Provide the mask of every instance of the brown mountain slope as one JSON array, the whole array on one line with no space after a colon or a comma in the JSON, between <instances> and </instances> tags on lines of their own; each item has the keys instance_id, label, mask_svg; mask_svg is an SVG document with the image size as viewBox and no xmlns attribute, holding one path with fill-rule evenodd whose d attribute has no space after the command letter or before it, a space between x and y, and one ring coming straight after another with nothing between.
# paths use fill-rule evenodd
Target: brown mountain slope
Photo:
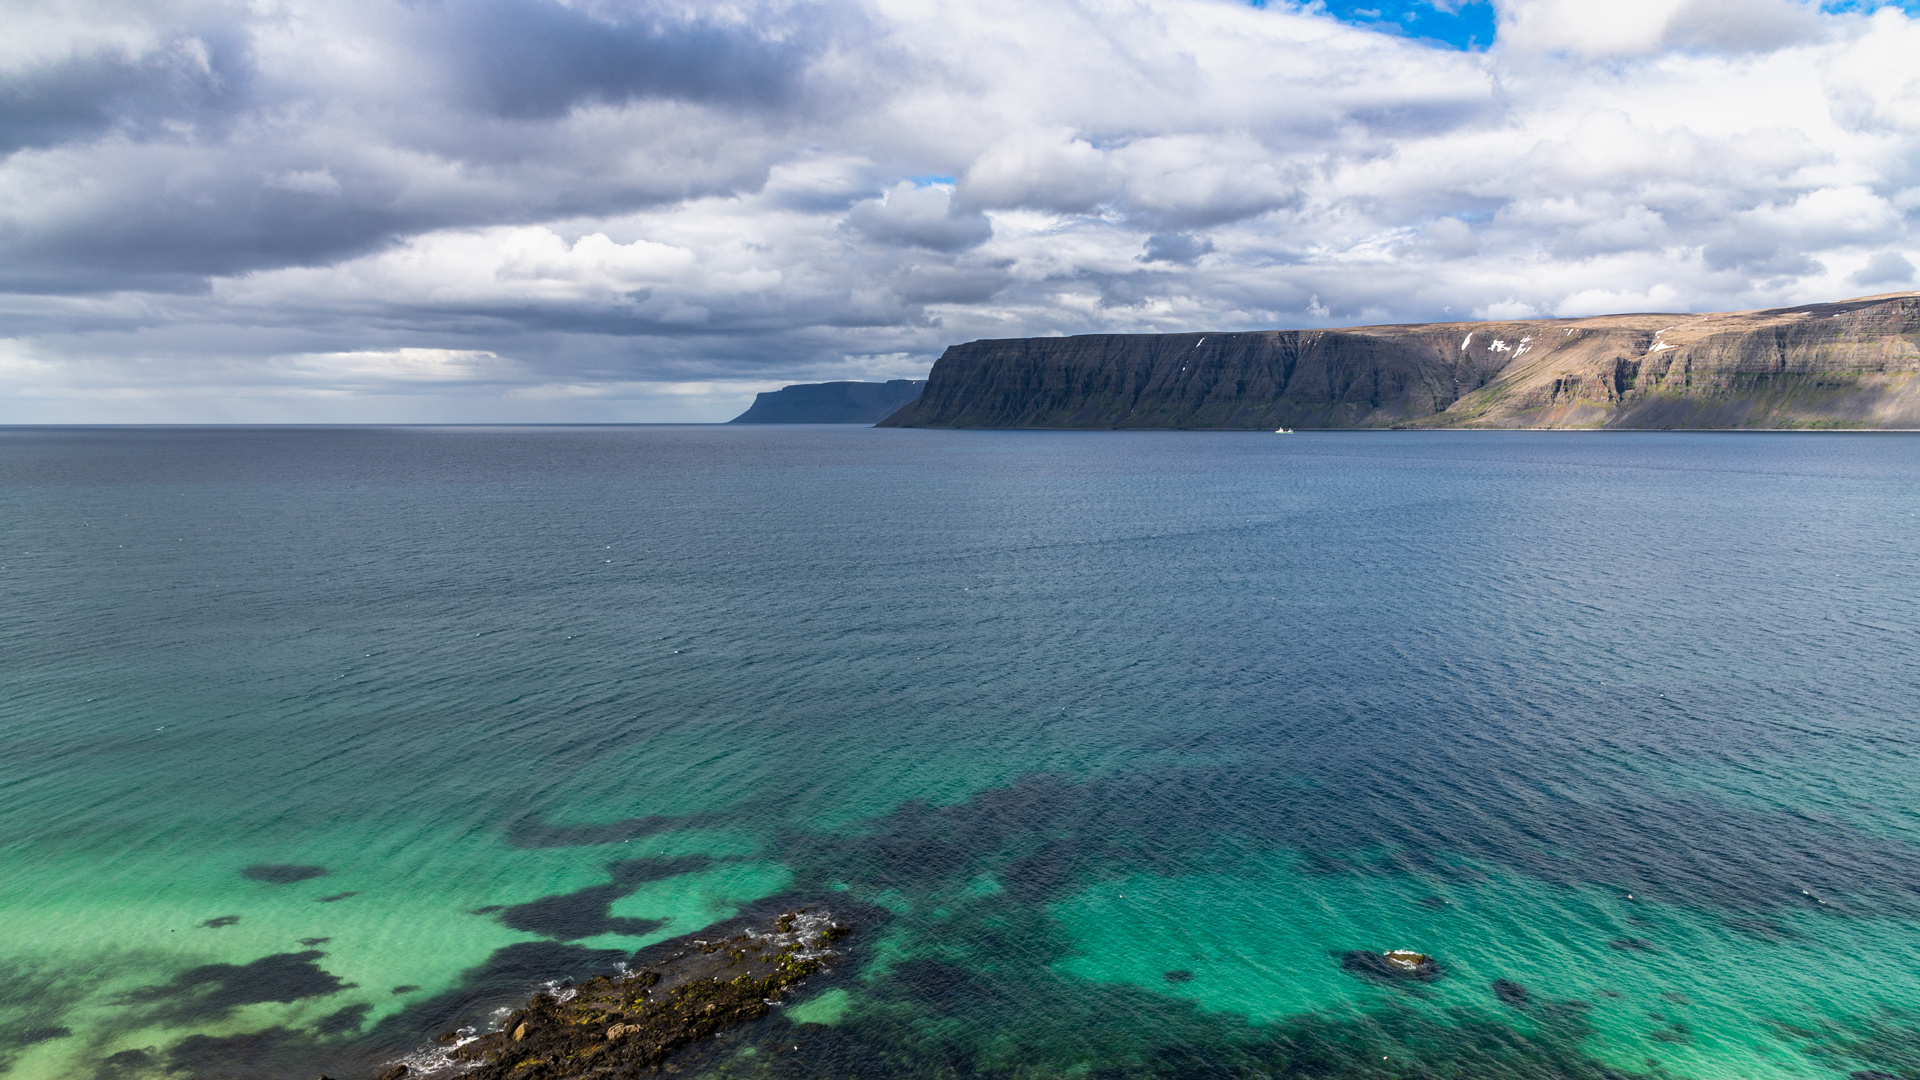
<instances>
[{"instance_id":1,"label":"brown mountain slope","mask_svg":"<svg viewBox=\"0 0 1920 1080\"><path fill-rule=\"evenodd\" d=\"M1426 427L1733 428L1837 427L1920 429L1920 294L1902 293L1787 309L1715 314L1643 314L1495 323L1464 323L1214 334L1110 335L977 341L949 348L936 363L922 396L885 420L881 426L1123 428Z\"/></svg>"}]
</instances>

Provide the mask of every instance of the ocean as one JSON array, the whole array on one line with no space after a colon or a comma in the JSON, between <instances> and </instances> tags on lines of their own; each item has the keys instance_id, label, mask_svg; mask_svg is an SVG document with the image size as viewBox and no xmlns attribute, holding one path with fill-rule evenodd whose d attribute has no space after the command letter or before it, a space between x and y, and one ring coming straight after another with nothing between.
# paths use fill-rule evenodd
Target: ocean
<instances>
[{"instance_id":1,"label":"ocean","mask_svg":"<svg viewBox=\"0 0 1920 1080\"><path fill-rule=\"evenodd\" d=\"M855 928L842 958L769 1016L676 1057L672 1070L697 1078L1743 1077L1920 1077L1920 437L1852 434L950 432L831 427L0 429L0 1068L9 1078L366 1078L398 1061L429 1070L439 1033L487 1023L542 984L610 972L637 949L745 912L821 905ZM1380 979L1351 955L1398 947L1434 956L1432 981Z\"/></svg>"}]
</instances>

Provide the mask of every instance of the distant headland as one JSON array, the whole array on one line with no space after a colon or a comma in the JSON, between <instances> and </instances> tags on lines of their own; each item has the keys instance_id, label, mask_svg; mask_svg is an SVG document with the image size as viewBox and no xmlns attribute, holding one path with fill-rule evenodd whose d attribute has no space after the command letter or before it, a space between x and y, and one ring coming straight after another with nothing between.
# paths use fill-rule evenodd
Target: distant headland
<instances>
[{"instance_id":1,"label":"distant headland","mask_svg":"<svg viewBox=\"0 0 1920 1080\"><path fill-rule=\"evenodd\" d=\"M1838 429L1920 429L1920 293L1899 293L1790 308L1715 314L1624 314L1586 318L1224 333L1098 335L977 341L949 347L934 365L923 393L880 422L883 427L1159 429L1383 428Z\"/></svg>"},{"instance_id":2,"label":"distant headland","mask_svg":"<svg viewBox=\"0 0 1920 1080\"><path fill-rule=\"evenodd\" d=\"M882 383L848 381L789 385L778 391L759 393L750 409L728 422L738 424L873 424L913 401L925 385L925 380L893 380Z\"/></svg>"}]
</instances>

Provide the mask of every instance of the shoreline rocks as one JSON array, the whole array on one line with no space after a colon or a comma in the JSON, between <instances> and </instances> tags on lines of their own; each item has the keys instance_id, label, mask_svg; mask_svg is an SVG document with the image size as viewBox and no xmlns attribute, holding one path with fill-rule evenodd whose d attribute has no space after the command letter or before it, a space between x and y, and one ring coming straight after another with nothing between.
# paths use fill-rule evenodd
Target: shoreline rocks
<instances>
[{"instance_id":1,"label":"shoreline rocks","mask_svg":"<svg viewBox=\"0 0 1920 1080\"><path fill-rule=\"evenodd\" d=\"M802 908L727 931L715 929L637 954L634 969L535 994L526 1005L507 1016L497 1029L458 1045L448 1056L469 1066L465 1076L478 1080L545 1080L626 1073L656 1065L674 1050L767 1015L773 1004L837 953L830 944L849 932L823 908Z\"/></svg>"}]
</instances>

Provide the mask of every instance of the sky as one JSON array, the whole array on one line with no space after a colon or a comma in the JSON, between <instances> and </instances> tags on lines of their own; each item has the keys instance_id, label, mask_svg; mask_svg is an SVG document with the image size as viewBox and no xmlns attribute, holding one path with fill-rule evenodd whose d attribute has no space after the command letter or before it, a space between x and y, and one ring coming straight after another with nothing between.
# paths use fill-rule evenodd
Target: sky
<instances>
[{"instance_id":1,"label":"sky","mask_svg":"<svg viewBox=\"0 0 1920 1080\"><path fill-rule=\"evenodd\" d=\"M727 420L761 391L800 381L922 377L946 345L982 338L1106 332L1183 332L1772 307L1920 287L1920 0L1542 0L1249 3L1231 0L0 0L0 423L674 422Z\"/></svg>"}]
</instances>

